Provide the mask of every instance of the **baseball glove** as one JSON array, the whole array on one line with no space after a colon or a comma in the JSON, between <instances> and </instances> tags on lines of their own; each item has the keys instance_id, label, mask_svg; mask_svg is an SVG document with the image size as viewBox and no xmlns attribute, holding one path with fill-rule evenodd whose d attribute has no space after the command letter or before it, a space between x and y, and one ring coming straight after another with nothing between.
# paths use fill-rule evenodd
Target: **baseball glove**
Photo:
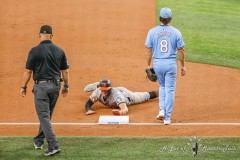
<instances>
[{"instance_id":1,"label":"baseball glove","mask_svg":"<svg viewBox=\"0 0 240 160\"><path fill-rule=\"evenodd\" d=\"M123 113L121 110L117 109L113 109L112 112L114 115L122 115Z\"/></svg>"},{"instance_id":2,"label":"baseball glove","mask_svg":"<svg viewBox=\"0 0 240 160\"><path fill-rule=\"evenodd\" d=\"M150 68L146 68L146 70L145 70L147 74L147 78L153 82L156 82L157 81L157 77L153 68L152 67Z\"/></svg>"}]
</instances>

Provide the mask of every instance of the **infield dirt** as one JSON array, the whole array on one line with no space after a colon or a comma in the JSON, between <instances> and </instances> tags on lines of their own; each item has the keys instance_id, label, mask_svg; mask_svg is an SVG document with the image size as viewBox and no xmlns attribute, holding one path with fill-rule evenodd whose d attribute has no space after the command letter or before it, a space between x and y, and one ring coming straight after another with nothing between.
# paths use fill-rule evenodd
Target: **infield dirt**
<instances>
[{"instance_id":1,"label":"infield dirt","mask_svg":"<svg viewBox=\"0 0 240 160\"><path fill-rule=\"evenodd\" d=\"M98 103L93 106L97 113L90 116L85 115L84 105L91 93L84 93L83 89L87 84L95 82L105 77L111 80L113 86L123 86L133 91L147 91L158 90L158 84L146 80L145 69L146 65L144 44L148 30L156 25L155 20L155 0L85 0L73 0L69 1L45 0L37 1L23 0L19 1L9 0L2 0L0 8L1 15L0 26L0 65L1 105L0 122L38 122L31 91L34 81L29 82L27 96L23 98L19 95L26 60L30 49L39 44L38 33L41 25L48 24L53 27L53 42L65 50L70 66L70 95L65 98L60 97L53 115L52 122L96 123L100 115L112 115L111 110ZM177 80L176 99L172 117L173 123L214 122L240 122L240 103L239 99L240 81L240 70L194 63L186 63L187 75L183 77L179 76ZM99 125L95 126L53 126L57 135L78 136L190 136L240 136L240 126L217 126L212 125L196 126L140 126L118 125ZM163 123L155 119L158 112L158 99L145 103L129 107L130 122ZM37 132L38 126L27 126L0 125L0 136L25 135L34 136Z\"/></svg>"}]
</instances>

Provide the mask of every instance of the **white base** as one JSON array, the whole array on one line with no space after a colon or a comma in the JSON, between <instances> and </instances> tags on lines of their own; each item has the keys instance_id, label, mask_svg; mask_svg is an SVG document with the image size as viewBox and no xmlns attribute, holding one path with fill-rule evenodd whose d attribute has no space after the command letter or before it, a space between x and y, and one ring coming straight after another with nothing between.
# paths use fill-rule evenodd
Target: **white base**
<instances>
[{"instance_id":1,"label":"white base","mask_svg":"<svg viewBox=\"0 0 240 160\"><path fill-rule=\"evenodd\" d=\"M98 124L129 124L129 116L100 116L99 119Z\"/></svg>"}]
</instances>

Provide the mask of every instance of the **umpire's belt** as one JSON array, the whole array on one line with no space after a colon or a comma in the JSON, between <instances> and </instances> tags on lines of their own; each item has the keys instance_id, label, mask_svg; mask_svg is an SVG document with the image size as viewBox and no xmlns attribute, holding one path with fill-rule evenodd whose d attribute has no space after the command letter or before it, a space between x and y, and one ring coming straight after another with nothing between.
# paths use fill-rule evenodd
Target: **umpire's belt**
<instances>
[{"instance_id":1,"label":"umpire's belt","mask_svg":"<svg viewBox=\"0 0 240 160\"><path fill-rule=\"evenodd\" d=\"M53 83L55 81L53 80L38 80L40 81L36 80L35 83L35 84L46 83Z\"/></svg>"}]
</instances>

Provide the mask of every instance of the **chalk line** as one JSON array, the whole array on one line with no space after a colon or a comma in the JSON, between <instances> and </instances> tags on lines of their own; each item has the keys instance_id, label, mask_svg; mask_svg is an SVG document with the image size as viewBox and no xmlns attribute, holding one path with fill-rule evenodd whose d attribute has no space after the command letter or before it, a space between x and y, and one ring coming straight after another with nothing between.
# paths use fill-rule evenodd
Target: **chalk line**
<instances>
[{"instance_id":1,"label":"chalk line","mask_svg":"<svg viewBox=\"0 0 240 160\"><path fill-rule=\"evenodd\" d=\"M202 122L190 123L186 122L184 123L171 123L171 125L178 126L195 126L210 125L227 126L240 126L240 123L231 123L213 122ZM104 124L92 123L81 123L75 122L77 123L60 122L55 122L51 124L53 125L72 126L89 126L98 125L102 125ZM0 125L16 125L14 126L21 125L39 125L39 123L25 122L20 123L16 122L5 122L7 123L1 122ZM125 125L129 125L146 126L150 126L163 125L162 121L161 123L135 123L123 124ZM116 124L119 125L123 125L121 124ZM110 124L108 125L112 125L114 124Z\"/></svg>"}]
</instances>

